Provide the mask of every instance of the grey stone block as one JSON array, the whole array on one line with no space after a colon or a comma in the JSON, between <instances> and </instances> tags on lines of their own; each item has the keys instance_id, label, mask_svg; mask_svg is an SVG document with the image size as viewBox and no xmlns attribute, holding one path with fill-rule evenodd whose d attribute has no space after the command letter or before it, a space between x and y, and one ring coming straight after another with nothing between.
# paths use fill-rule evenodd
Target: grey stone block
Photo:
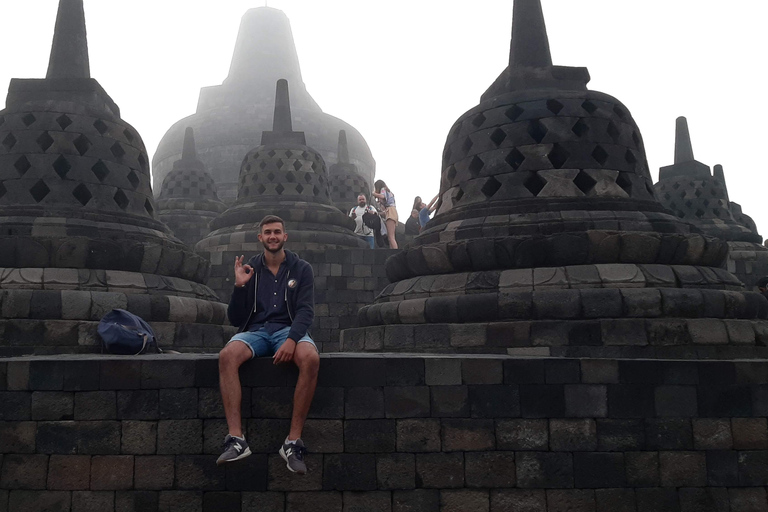
<instances>
[{"instance_id":1,"label":"grey stone block","mask_svg":"<svg viewBox=\"0 0 768 512\"><path fill-rule=\"evenodd\" d=\"M415 456L411 453L395 453L393 454L383 454L377 455L377 468L376 472L379 489L391 490L400 489L414 489L416 473L415 470Z\"/></svg>"},{"instance_id":2,"label":"grey stone block","mask_svg":"<svg viewBox=\"0 0 768 512\"><path fill-rule=\"evenodd\" d=\"M431 454L416 454L416 486L419 488L459 488L464 486L464 454L460 453L435 453Z\"/></svg>"}]
</instances>

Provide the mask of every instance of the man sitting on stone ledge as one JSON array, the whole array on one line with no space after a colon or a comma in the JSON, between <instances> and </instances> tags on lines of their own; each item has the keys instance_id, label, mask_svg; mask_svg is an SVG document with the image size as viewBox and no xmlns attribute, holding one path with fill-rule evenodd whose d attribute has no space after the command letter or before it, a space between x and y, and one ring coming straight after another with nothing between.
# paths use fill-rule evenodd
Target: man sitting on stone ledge
<instances>
[{"instance_id":1,"label":"man sitting on stone ledge","mask_svg":"<svg viewBox=\"0 0 768 512\"><path fill-rule=\"evenodd\" d=\"M294 395L293 413L290 431L279 452L290 471L305 475L306 467L304 460L305 448L300 437L316 388L319 364L318 350L307 332L314 318L313 275L311 266L295 254L283 249L288 237L283 219L269 214L260 223L259 239L264 247L264 252L250 259L247 265L243 265L243 256L235 259L235 287L229 304L228 315L232 324L241 328L219 354L220 386L229 433L225 438L224 451L218 459L217 464L239 460L251 454L243 432L240 409L242 392L238 370L243 363L255 357L273 356L274 364L294 362L298 366L299 376Z\"/></svg>"}]
</instances>

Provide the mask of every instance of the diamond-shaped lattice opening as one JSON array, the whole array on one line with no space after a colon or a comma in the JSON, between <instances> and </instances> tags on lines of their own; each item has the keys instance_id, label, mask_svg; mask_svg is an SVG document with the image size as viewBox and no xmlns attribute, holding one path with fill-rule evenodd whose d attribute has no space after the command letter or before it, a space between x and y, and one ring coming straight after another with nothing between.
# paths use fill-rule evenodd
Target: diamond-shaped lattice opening
<instances>
[{"instance_id":1,"label":"diamond-shaped lattice opening","mask_svg":"<svg viewBox=\"0 0 768 512\"><path fill-rule=\"evenodd\" d=\"M317 172L318 168L318 166L317 162L313 162L311 165L312 170L316 172Z\"/></svg>"},{"instance_id":2,"label":"diamond-shaped lattice opening","mask_svg":"<svg viewBox=\"0 0 768 512\"><path fill-rule=\"evenodd\" d=\"M474 126L479 128L481 126L485 123L486 119L486 118L483 113L480 113L474 117L472 121L472 123Z\"/></svg>"},{"instance_id":3,"label":"diamond-shaped lattice opening","mask_svg":"<svg viewBox=\"0 0 768 512\"><path fill-rule=\"evenodd\" d=\"M42 179L34 185L29 189L29 191L35 201L39 204L50 192L49 188Z\"/></svg>"},{"instance_id":4,"label":"diamond-shaped lattice opening","mask_svg":"<svg viewBox=\"0 0 768 512\"><path fill-rule=\"evenodd\" d=\"M110 172L108 167L100 159L97 163L92 166L91 170L100 182L103 182Z\"/></svg>"},{"instance_id":5,"label":"diamond-shaped lattice opening","mask_svg":"<svg viewBox=\"0 0 768 512\"><path fill-rule=\"evenodd\" d=\"M129 199L122 190L118 189L113 198L113 199L120 208L124 210L128 207L129 203Z\"/></svg>"},{"instance_id":6,"label":"diamond-shaped lattice opening","mask_svg":"<svg viewBox=\"0 0 768 512\"><path fill-rule=\"evenodd\" d=\"M685 206L689 208L691 208L693 204L691 200L687 200L689 201L686 201Z\"/></svg>"},{"instance_id":7,"label":"diamond-shaped lattice opening","mask_svg":"<svg viewBox=\"0 0 768 512\"><path fill-rule=\"evenodd\" d=\"M57 124L61 127L62 130L66 130L66 128L72 124L72 120L65 114L60 115L56 120Z\"/></svg>"},{"instance_id":8,"label":"diamond-shaped lattice opening","mask_svg":"<svg viewBox=\"0 0 768 512\"><path fill-rule=\"evenodd\" d=\"M86 206L92 197L92 194L84 184L80 184L73 190L72 194L81 204L82 206Z\"/></svg>"},{"instance_id":9,"label":"diamond-shaped lattice opening","mask_svg":"<svg viewBox=\"0 0 768 512\"><path fill-rule=\"evenodd\" d=\"M634 143L636 147L640 147L641 143L640 137L636 131L634 131L632 135L632 138Z\"/></svg>"},{"instance_id":10,"label":"diamond-shaped lattice opening","mask_svg":"<svg viewBox=\"0 0 768 512\"><path fill-rule=\"evenodd\" d=\"M7 190L1 181L0 183L0 200L7 192Z\"/></svg>"},{"instance_id":11,"label":"diamond-shaped lattice opening","mask_svg":"<svg viewBox=\"0 0 768 512\"><path fill-rule=\"evenodd\" d=\"M304 175L304 178L307 183L309 183L312 181L312 177L311 174L308 173Z\"/></svg>"},{"instance_id":12,"label":"diamond-shaped lattice opening","mask_svg":"<svg viewBox=\"0 0 768 512\"><path fill-rule=\"evenodd\" d=\"M136 173L132 170L128 173L127 178L134 190L136 190L138 187L140 183L140 179Z\"/></svg>"},{"instance_id":13,"label":"diamond-shaped lattice opening","mask_svg":"<svg viewBox=\"0 0 768 512\"><path fill-rule=\"evenodd\" d=\"M632 188L632 182L630 178L628 173L621 172L616 180L616 184L624 190L627 194L631 196Z\"/></svg>"},{"instance_id":14,"label":"diamond-shaped lattice opening","mask_svg":"<svg viewBox=\"0 0 768 512\"><path fill-rule=\"evenodd\" d=\"M324 182L325 184L325 179L321 174L318 178L318 182L322 185Z\"/></svg>"},{"instance_id":15,"label":"diamond-shaped lattice opening","mask_svg":"<svg viewBox=\"0 0 768 512\"><path fill-rule=\"evenodd\" d=\"M286 181L290 183L294 183L296 180L295 175L291 172L287 172L285 176Z\"/></svg>"},{"instance_id":16,"label":"diamond-shaped lattice opening","mask_svg":"<svg viewBox=\"0 0 768 512\"><path fill-rule=\"evenodd\" d=\"M289 150L288 149L285 153L285 157L287 158L291 158L293 156L293 152Z\"/></svg>"},{"instance_id":17,"label":"diamond-shaped lattice opening","mask_svg":"<svg viewBox=\"0 0 768 512\"><path fill-rule=\"evenodd\" d=\"M303 192L304 188L300 183L295 186L296 190L300 195Z\"/></svg>"},{"instance_id":18,"label":"diamond-shaped lattice opening","mask_svg":"<svg viewBox=\"0 0 768 512\"><path fill-rule=\"evenodd\" d=\"M278 159L276 166L279 170L283 168L285 164L283 160L284 159Z\"/></svg>"},{"instance_id":19,"label":"diamond-shaped lattice opening","mask_svg":"<svg viewBox=\"0 0 768 512\"><path fill-rule=\"evenodd\" d=\"M598 144L593 151L591 155L595 161L597 161L602 167L606 162L609 155L603 147Z\"/></svg>"},{"instance_id":20,"label":"diamond-shaped lattice opening","mask_svg":"<svg viewBox=\"0 0 768 512\"><path fill-rule=\"evenodd\" d=\"M314 186L313 189L313 193L316 197L320 195L321 191L317 186Z\"/></svg>"},{"instance_id":21,"label":"diamond-shaped lattice opening","mask_svg":"<svg viewBox=\"0 0 768 512\"><path fill-rule=\"evenodd\" d=\"M669 193L667 193L663 195L664 199L668 201L671 197Z\"/></svg>"},{"instance_id":22,"label":"diamond-shaped lattice opening","mask_svg":"<svg viewBox=\"0 0 768 512\"><path fill-rule=\"evenodd\" d=\"M714 215L718 217L721 217L721 210L714 208L713 211Z\"/></svg>"},{"instance_id":23,"label":"diamond-shaped lattice opening","mask_svg":"<svg viewBox=\"0 0 768 512\"><path fill-rule=\"evenodd\" d=\"M526 180L523 184L535 197L540 193L547 183L545 179L544 179L535 172L532 172L530 176Z\"/></svg>"},{"instance_id":24,"label":"diamond-shaped lattice opening","mask_svg":"<svg viewBox=\"0 0 768 512\"><path fill-rule=\"evenodd\" d=\"M295 160L293 166L296 171L298 171L302 168L302 164L299 160Z\"/></svg>"},{"instance_id":25,"label":"diamond-shaped lattice opening","mask_svg":"<svg viewBox=\"0 0 768 512\"><path fill-rule=\"evenodd\" d=\"M115 142L111 148L109 149L116 158L122 158L126 153L122 146L119 142Z\"/></svg>"},{"instance_id":26,"label":"diamond-shaped lattice opening","mask_svg":"<svg viewBox=\"0 0 768 512\"><path fill-rule=\"evenodd\" d=\"M473 145L472 141L468 136L464 141L462 145L462 149L465 153L469 152Z\"/></svg>"},{"instance_id":27,"label":"diamond-shaped lattice opening","mask_svg":"<svg viewBox=\"0 0 768 512\"><path fill-rule=\"evenodd\" d=\"M31 164L25 156L21 156L14 164L15 169L18 171L20 176L23 176L32 166Z\"/></svg>"},{"instance_id":28,"label":"diamond-shaped lattice opening","mask_svg":"<svg viewBox=\"0 0 768 512\"><path fill-rule=\"evenodd\" d=\"M490 177L483 186L481 190L486 197L489 198L493 197L498 191L501 187L501 183L493 177Z\"/></svg>"},{"instance_id":29,"label":"diamond-shaped lattice opening","mask_svg":"<svg viewBox=\"0 0 768 512\"><path fill-rule=\"evenodd\" d=\"M304 151L301 154L302 158L306 160L310 158L311 155L308 152Z\"/></svg>"},{"instance_id":30,"label":"diamond-shaped lattice opening","mask_svg":"<svg viewBox=\"0 0 768 512\"><path fill-rule=\"evenodd\" d=\"M92 145L91 141L84 135L80 135L73 143L76 149L81 156L85 155L85 153L89 150Z\"/></svg>"},{"instance_id":31,"label":"diamond-shaped lattice opening","mask_svg":"<svg viewBox=\"0 0 768 512\"><path fill-rule=\"evenodd\" d=\"M275 156L276 154L276 152L274 150L270 150L267 154L270 158Z\"/></svg>"},{"instance_id":32,"label":"diamond-shaped lattice opening","mask_svg":"<svg viewBox=\"0 0 768 512\"><path fill-rule=\"evenodd\" d=\"M514 170L516 170L521 166L525 159L525 157L516 147L508 154L505 160L508 165Z\"/></svg>"},{"instance_id":33,"label":"diamond-shaped lattice opening","mask_svg":"<svg viewBox=\"0 0 768 512\"><path fill-rule=\"evenodd\" d=\"M455 167L452 165L447 169L446 173L446 177L449 183L452 183L456 176L456 171Z\"/></svg>"},{"instance_id":34,"label":"diamond-shaped lattice opening","mask_svg":"<svg viewBox=\"0 0 768 512\"><path fill-rule=\"evenodd\" d=\"M128 142L133 142L133 141L135 137L133 133L128 129L123 130L123 134Z\"/></svg>"},{"instance_id":35,"label":"diamond-shaped lattice opening","mask_svg":"<svg viewBox=\"0 0 768 512\"><path fill-rule=\"evenodd\" d=\"M547 101L546 105L548 110L556 115L564 108L564 105L558 101L553 99L551 99Z\"/></svg>"},{"instance_id":36,"label":"diamond-shaped lattice opening","mask_svg":"<svg viewBox=\"0 0 768 512\"><path fill-rule=\"evenodd\" d=\"M608 134L614 141L615 142L617 142L618 138L619 138L620 134L619 130L613 122L609 122L609 123L606 130Z\"/></svg>"},{"instance_id":37,"label":"diamond-shaped lattice opening","mask_svg":"<svg viewBox=\"0 0 768 512\"><path fill-rule=\"evenodd\" d=\"M506 137L506 133L502 129L498 128L497 127L491 135L490 138L494 143L496 146L500 146L503 141L504 141Z\"/></svg>"},{"instance_id":38,"label":"diamond-shaped lattice opening","mask_svg":"<svg viewBox=\"0 0 768 512\"><path fill-rule=\"evenodd\" d=\"M54 171L58 174L61 179L64 179L69 171L71 170L72 166L62 154L53 162L53 167Z\"/></svg>"},{"instance_id":39,"label":"diamond-shaped lattice opening","mask_svg":"<svg viewBox=\"0 0 768 512\"><path fill-rule=\"evenodd\" d=\"M31 125L36 121L36 117L32 114L28 114L24 116L21 119L25 126L29 127Z\"/></svg>"},{"instance_id":40,"label":"diamond-shaped lattice opening","mask_svg":"<svg viewBox=\"0 0 768 512\"><path fill-rule=\"evenodd\" d=\"M700 218L704 216L705 212L703 210L699 209L695 212L695 215Z\"/></svg>"},{"instance_id":41,"label":"diamond-shaped lattice opening","mask_svg":"<svg viewBox=\"0 0 768 512\"><path fill-rule=\"evenodd\" d=\"M278 184L275 189L278 195L282 195L282 194L285 189L282 185L283 184Z\"/></svg>"},{"instance_id":42,"label":"diamond-shaped lattice opening","mask_svg":"<svg viewBox=\"0 0 768 512\"><path fill-rule=\"evenodd\" d=\"M617 105L615 105L613 110L616 115L621 119L623 120L626 118L627 114L624 110L624 109Z\"/></svg>"},{"instance_id":43,"label":"diamond-shaped lattice opening","mask_svg":"<svg viewBox=\"0 0 768 512\"><path fill-rule=\"evenodd\" d=\"M702 193L701 189L696 189L696 192L695 190L694 194L696 197L700 197Z\"/></svg>"},{"instance_id":44,"label":"diamond-shaped lattice opening","mask_svg":"<svg viewBox=\"0 0 768 512\"><path fill-rule=\"evenodd\" d=\"M637 159L634 154L631 150L627 150L625 153L625 160L628 164L633 165L637 164Z\"/></svg>"},{"instance_id":45,"label":"diamond-shaped lattice opening","mask_svg":"<svg viewBox=\"0 0 768 512\"><path fill-rule=\"evenodd\" d=\"M144 207L147 212L150 216L154 216L154 208L151 201L149 199L145 199Z\"/></svg>"},{"instance_id":46,"label":"diamond-shaped lattice opening","mask_svg":"<svg viewBox=\"0 0 768 512\"><path fill-rule=\"evenodd\" d=\"M549 130L538 120L531 120L528 125L527 132L533 139L537 143L541 143Z\"/></svg>"},{"instance_id":47,"label":"diamond-shaped lattice opening","mask_svg":"<svg viewBox=\"0 0 768 512\"><path fill-rule=\"evenodd\" d=\"M565 150L560 144L554 144L552 149L547 156L554 168L559 169L563 167L570 156L570 153Z\"/></svg>"},{"instance_id":48,"label":"diamond-shaped lattice opening","mask_svg":"<svg viewBox=\"0 0 768 512\"><path fill-rule=\"evenodd\" d=\"M585 194L587 194L593 189L597 182L597 181L588 174L582 170L576 176L573 181L576 186Z\"/></svg>"},{"instance_id":49,"label":"diamond-shaped lattice opening","mask_svg":"<svg viewBox=\"0 0 768 512\"><path fill-rule=\"evenodd\" d=\"M515 105L505 111L505 116L513 122L521 116L525 110L517 105Z\"/></svg>"},{"instance_id":50,"label":"diamond-shaped lattice opening","mask_svg":"<svg viewBox=\"0 0 768 512\"><path fill-rule=\"evenodd\" d=\"M266 191L266 187L262 184L261 184L257 187L256 191L257 189L258 194L262 194Z\"/></svg>"},{"instance_id":51,"label":"diamond-shaped lattice opening","mask_svg":"<svg viewBox=\"0 0 768 512\"><path fill-rule=\"evenodd\" d=\"M38 145L44 152L48 150L54 142L54 140L46 130L39 136L36 141Z\"/></svg>"},{"instance_id":52,"label":"diamond-shaped lattice opening","mask_svg":"<svg viewBox=\"0 0 768 512\"><path fill-rule=\"evenodd\" d=\"M459 202L462 198L464 194L464 193L463 189L459 188L458 189L453 196L453 202L454 204Z\"/></svg>"},{"instance_id":53,"label":"diamond-shaped lattice opening","mask_svg":"<svg viewBox=\"0 0 768 512\"><path fill-rule=\"evenodd\" d=\"M457 138L461 130L462 124L463 123L456 123L452 128L450 133L449 135L449 139L456 138Z\"/></svg>"},{"instance_id":54,"label":"diamond-shaped lattice opening","mask_svg":"<svg viewBox=\"0 0 768 512\"><path fill-rule=\"evenodd\" d=\"M108 127L105 122L99 119L93 123L94 128L102 135L103 135L108 131Z\"/></svg>"},{"instance_id":55,"label":"diamond-shaped lattice opening","mask_svg":"<svg viewBox=\"0 0 768 512\"><path fill-rule=\"evenodd\" d=\"M261 161L259 165L260 169L263 170L267 167L267 163L263 161Z\"/></svg>"},{"instance_id":56,"label":"diamond-shaped lattice opening","mask_svg":"<svg viewBox=\"0 0 768 512\"><path fill-rule=\"evenodd\" d=\"M275 174L271 172L267 174L267 178L269 181L273 181L275 178Z\"/></svg>"},{"instance_id":57,"label":"diamond-shaped lattice opening","mask_svg":"<svg viewBox=\"0 0 768 512\"><path fill-rule=\"evenodd\" d=\"M672 188L676 190L681 186L679 182L678 184L677 182L673 184Z\"/></svg>"},{"instance_id":58,"label":"diamond-shaped lattice opening","mask_svg":"<svg viewBox=\"0 0 768 512\"><path fill-rule=\"evenodd\" d=\"M470 163L468 167L469 171L471 172L473 176L477 177L481 171L484 165L484 163L479 157L475 156Z\"/></svg>"},{"instance_id":59,"label":"diamond-shaped lattice opening","mask_svg":"<svg viewBox=\"0 0 768 512\"><path fill-rule=\"evenodd\" d=\"M685 190L683 190L679 195L680 198L682 199L686 197L687 195L687 191Z\"/></svg>"},{"instance_id":60,"label":"diamond-shaped lattice opening","mask_svg":"<svg viewBox=\"0 0 768 512\"><path fill-rule=\"evenodd\" d=\"M572 132L579 137L583 137L589 130L589 126L582 120L584 119L580 119L572 126Z\"/></svg>"},{"instance_id":61,"label":"diamond-shaped lattice opening","mask_svg":"<svg viewBox=\"0 0 768 512\"><path fill-rule=\"evenodd\" d=\"M593 114L598 108L596 105L589 100L585 100L582 104L582 108L590 114Z\"/></svg>"},{"instance_id":62,"label":"diamond-shaped lattice opening","mask_svg":"<svg viewBox=\"0 0 768 512\"><path fill-rule=\"evenodd\" d=\"M148 170L147 160L143 154L140 154L137 160L142 171L145 172Z\"/></svg>"},{"instance_id":63,"label":"diamond-shaped lattice opening","mask_svg":"<svg viewBox=\"0 0 768 512\"><path fill-rule=\"evenodd\" d=\"M16 137L11 133L9 133L5 138L2 143L6 149L6 150L10 151L15 145L17 141Z\"/></svg>"}]
</instances>

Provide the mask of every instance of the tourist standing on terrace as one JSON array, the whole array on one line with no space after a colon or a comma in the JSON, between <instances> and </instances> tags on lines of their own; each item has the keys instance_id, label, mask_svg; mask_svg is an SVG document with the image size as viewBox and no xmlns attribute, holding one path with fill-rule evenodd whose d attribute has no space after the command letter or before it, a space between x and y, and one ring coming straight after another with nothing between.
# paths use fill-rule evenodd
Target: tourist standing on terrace
<instances>
[{"instance_id":1,"label":"tourist standing on terrace","mask_svg":"<svg viewBox=\"0 0 768 512\"><path fill-rule=\"evenodd\" d=\"M382 180L377 180L374 184L374 190L371 194L380 201L386 212L385 216L388 240L391 249L398 249L395 234L397 226L398 218L395 201L395 196Z\"/></svg>"},{"instance_id":2,"label":"tourist standing on terrace","mask_svg":"<svg viewBox=\"0 0 768 512\"><path fill-rule=\"evenodd\" d=\"M243 432L240 408L242 393L238 370L243 363L255 357L273 356L274 364L294 362L300 370L294 395L293 410L290 431L279 451L289 470L301 474L307 473L304 458L306 451L300 436L316 389L319 364L318 350L307 332L314 318L314 289L312 268L308 263L283 247L288 237L283 219L269 214L260 223L259 241L264 245L264 253L251 258L244 266L242 257L235 259L235 287L228 308L228 315L232 324L241 328L219 354L220 386L229 432L225 438L224 451L216 463L221 464L244 458L251 454Z\"/></svg>"}]
</instances>

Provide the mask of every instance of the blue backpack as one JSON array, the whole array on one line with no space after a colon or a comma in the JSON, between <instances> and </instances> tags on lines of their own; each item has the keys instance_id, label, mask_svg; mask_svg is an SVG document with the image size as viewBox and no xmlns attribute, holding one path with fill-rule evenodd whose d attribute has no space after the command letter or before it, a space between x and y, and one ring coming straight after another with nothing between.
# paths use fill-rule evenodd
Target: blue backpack
<instances>
[{"instance_id":1,"label":"blue backpack","mask_svg":"<svg viewBox=\"0 0 768 512\"><path fill-rule=\"evenodd\" d=\"M124 355L137 355L151 351L162 353L157 344L155 333L149 325L141 318L127 311L120 309L114 309L103 317L100 322L97 330L103 341L105 350L111 354Z\"/></svg>"}]
</instances>

